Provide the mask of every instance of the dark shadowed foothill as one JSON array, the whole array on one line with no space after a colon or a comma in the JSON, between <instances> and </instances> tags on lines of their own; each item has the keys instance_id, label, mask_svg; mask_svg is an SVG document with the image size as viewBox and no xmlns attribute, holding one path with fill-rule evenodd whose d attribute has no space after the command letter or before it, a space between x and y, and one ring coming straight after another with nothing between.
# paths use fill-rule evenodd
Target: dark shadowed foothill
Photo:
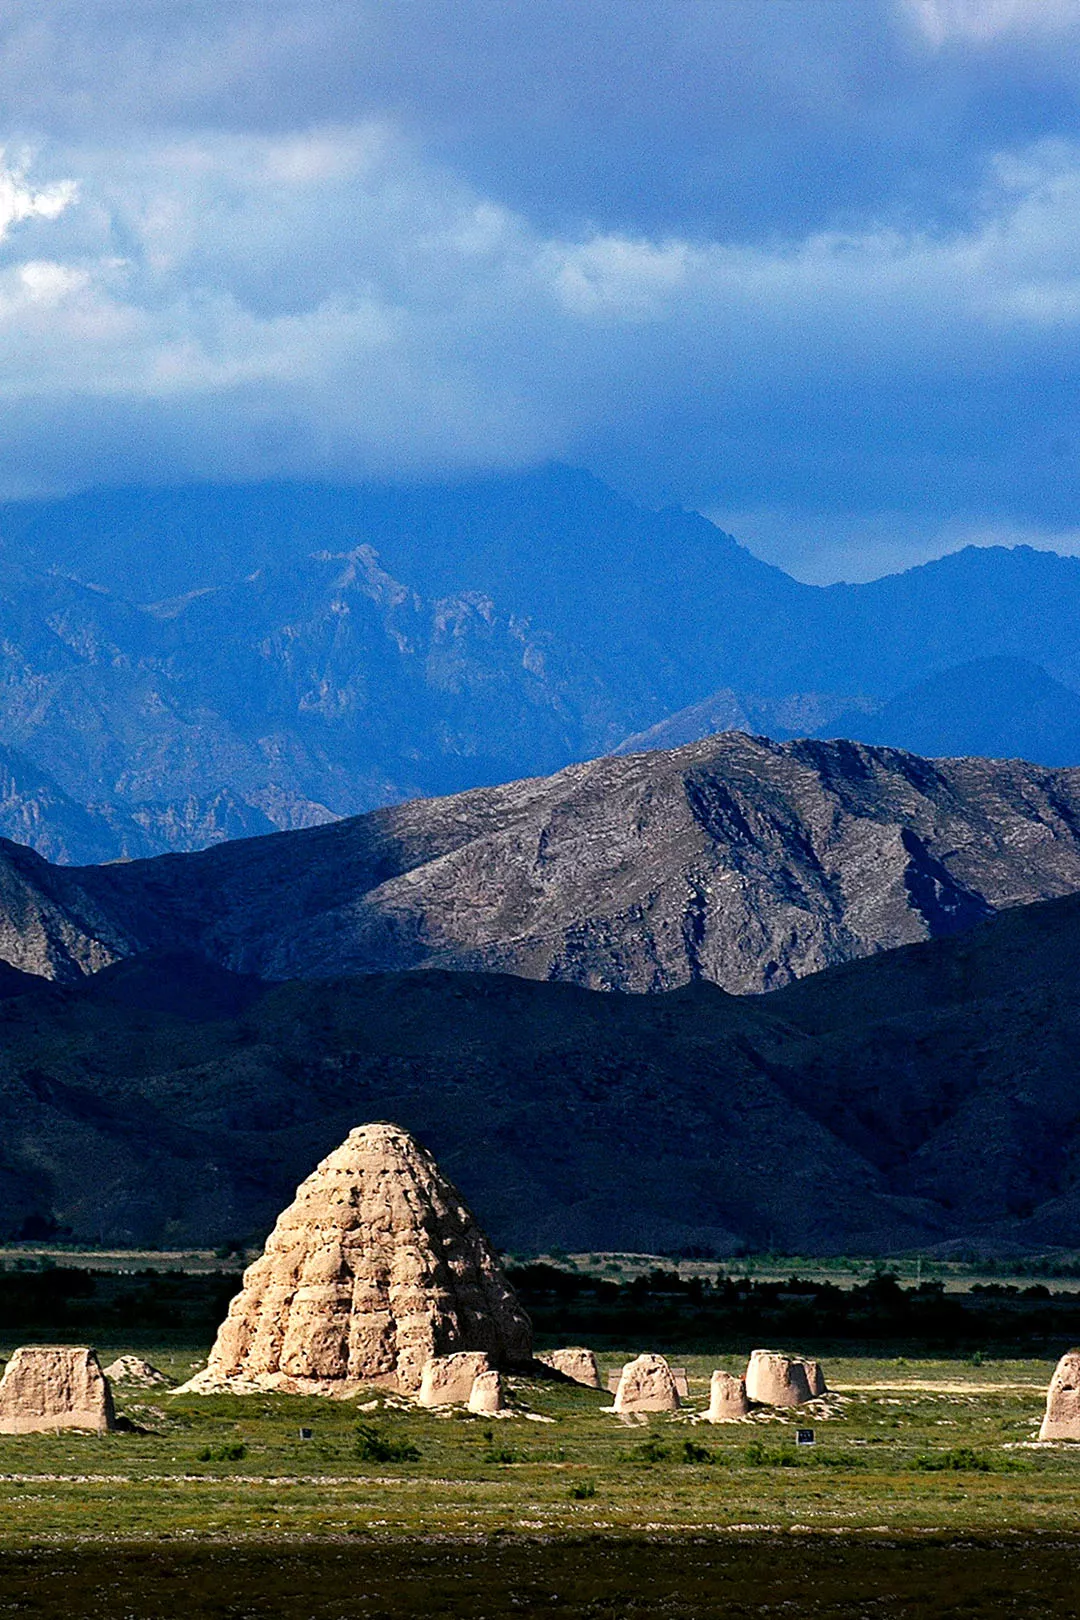
<instances>
[{"instance_id":1,"label":"dark shadowed foothill","mask_svg":"<svg viewBox=\"0 0 1080 1620\"><path fill-rule=\"evenodd\" d=\"M1080 900L1071 897L1006 911L971 930L848 963L761 997L734 997L700 981L660 996L629 995L494 975L432 971L265 985L185 957L135 957L67 987L25 977L0 1005L0 1098L6 1131L0 1213L8 1237L63 1231L81 1241L219 1243L263 1236L299 1181L361 1118L394 1118L431 1148L501 1247L713 1252L775 1247L798 1253L887 1252L953 1241L1034 1248L1073 1244L1079 1215L1071 1057L1080 1016Z\"/></svg>"}]
</instances>

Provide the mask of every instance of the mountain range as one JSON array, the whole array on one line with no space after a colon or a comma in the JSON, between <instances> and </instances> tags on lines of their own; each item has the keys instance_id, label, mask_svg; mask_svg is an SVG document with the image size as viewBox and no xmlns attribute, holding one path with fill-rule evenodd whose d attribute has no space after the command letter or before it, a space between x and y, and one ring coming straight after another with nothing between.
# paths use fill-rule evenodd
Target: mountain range
<instances>
[{"instance_id":1,"label":"mountain range","mask_svg":"<svg viewBox=\"0 0 1080 1620\"><path fill-rule=\"evenodd\" d=\"M108 491L0 505L0 832L57 861L80 864L195 849L227 838L320 824L402 800L506 782L616 751L669 746L733 727L783 739L837 734L934 754L1016 756L1055 766L1080 762L1080 560L1026 549L973 548L871 584L812 587L771 568L697 513L643 510L582 472L557 467L515 477L401 488L285 484Z\"/></svg>"},{"instance_id":2,"label":"mountain range","mask_svg":"<svg viewBox=\"0 0 1080 1620\"><path fill-rule=\"evenodd\" d=\"M501 1246L533 1253L551 1248L737 1253L748 1248L799 1253L928 1251L958 1243L996 1252L1074 1245L1080 1214L1080 1120L1072 1069L1080 1028L1080 896L1009 910L964 933L887 952L808 977L766 997L733 997L702 981L656 996L634 996L492 974L423 972L268 985L183 955L135 957L67 986L6 970L0 978L0 1236L64 1232L87 1242L177 1245L260 1239L301 1178L358 1122L385 1117L405 1125L431 1147Z\"/></svg>"},{"instance_id":3,"label":"mountain range","mask_svg":"<svg viewBox=\"0 0 1080 1620\"><path fill-rule=\"evenodd\" d=\"M310 828L224 843L199 852L76 868L51 864L21 845L0 843L0 959L21 970L65 981L143 952L182 951L261 979L319 978L417 968L507 972L601 989L655 992L703 979L738 994L770 989L828 966L902 944L959 932L1002 909L1080 891L1080 771L974 759L929 761L904 752L845 741L803 740L783 744L731 731L673 751L601 758L557 773L438 799L413 801Z\"/></svg>"},{"instance_id":4,"label":"mountain range","mask_svg":"<svg viewBox=\"0 0 1080 1620\"><path fill-rule=\"evenodd\" d=\"M885 1251L966 1243L1003 1248L1073 1244L1080 1211L1080 1118L1072 1075L1080 1009L1080 770L974 759L936 760L848 740L771 741L733 731L670 751L610 756L540 777L155 859L70 868L14 843L0 843L0 1237L68 1232L79 1240L174 1245L259 1237L303 1174L359 1121L390 1117L422 1136L507 1248Z\"/></svg>"}]
</instances>

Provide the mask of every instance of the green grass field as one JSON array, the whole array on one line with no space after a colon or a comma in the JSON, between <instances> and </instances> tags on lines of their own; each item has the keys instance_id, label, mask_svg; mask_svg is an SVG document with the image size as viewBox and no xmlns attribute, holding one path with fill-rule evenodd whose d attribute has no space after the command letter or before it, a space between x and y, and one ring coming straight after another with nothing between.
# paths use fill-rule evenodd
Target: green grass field
<instances>
[{"instance_id":1,"label":"green grass field","mask_svg":"<svg viewBox=\"0 0 1080 1620\"><path fill-rule=\"evenodd\" d=\"M423 1411L379 1392L351 1402L273 1396L184 1396L118 1387L117 1409L138 1433L0 1437L0 1617L65 1615L65 1620L178 1620L211 1614L225 1620L403 1620L407 1616L551 1615L552 1620L614 1620L621 1616L698 1620L789 1614L832 1620L893 1620L899 1617L1076 1616L1080 1535L1080 1446L1032 1447L1054 1358L959 1360L849 1355L826 1364L831 1392L823 1406L716 1427L701 1421L712 1366L741 1369L741 1357L672 1357L688 1367L691 1394L680 1413L627 1423L606 1410L610 1395L546 1381L511 1379L513 1416L492 1418ZM150 1344L139 1334L138 1350L176 1380L202 1359L190 1344ZM813 1424L817 1444L796 1450L795 1425ZM612 1352L601 1357L605 1372L626 1358ZM116 1340L102 1356L130 1347Z\"/></svg>"},{"instance_id":2,"label":"green grass field","mask_svg":"<svg viewBox=\"0 0 1080 1620\"><path fill-rule=\"evenodd\" d=\"M740 1367L734 1357L688 1358L691 1395L680 1412L629 1423L609 1412L610 1395L553 1383L514 1378L512 1416L486 1419L456 1411L427 1412L377 1392L355 1403L281 1396L181 1396L118 1388L118 1411L143 1433L0 1437L0 1546L23 1547L83 1539L321 1537L401 1537L519 1533L677 1536L774 1528L788 1532L1080 1532L1080 1445L1033 1446L1051 1361L969 1362L850 1358L827 1365L831 1394L821 1409L713 1426L701 1421L711 1366ZM174 1377L186 1376L195 1357L161 1347L149 1357ZM815 1427L815 1446L795 1448L796 1423ZM419 1455L394 1461L398 1447Z\"/></svg>"}]
</instances>

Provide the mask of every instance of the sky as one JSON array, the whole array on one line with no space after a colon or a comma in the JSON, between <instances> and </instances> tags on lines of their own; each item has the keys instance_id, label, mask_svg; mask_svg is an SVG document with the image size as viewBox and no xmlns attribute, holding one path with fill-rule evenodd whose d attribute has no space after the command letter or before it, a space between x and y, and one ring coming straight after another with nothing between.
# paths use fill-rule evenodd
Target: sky
<instances>
[{"instance_id":1,"label":"sky","mask_svg":"<svg viewBox=\"0 0 1080 1620\"><path fill-rule=\"evenodd\" d=\"M1080 548L1080 0L347 0L0 0L0 496L59 492L94 485L283 477L410 480L466 477L558 460L585 467L646 504L697 507L759 553L807 580L865 579L974 542Z\"/></svg>"}]
</instances>

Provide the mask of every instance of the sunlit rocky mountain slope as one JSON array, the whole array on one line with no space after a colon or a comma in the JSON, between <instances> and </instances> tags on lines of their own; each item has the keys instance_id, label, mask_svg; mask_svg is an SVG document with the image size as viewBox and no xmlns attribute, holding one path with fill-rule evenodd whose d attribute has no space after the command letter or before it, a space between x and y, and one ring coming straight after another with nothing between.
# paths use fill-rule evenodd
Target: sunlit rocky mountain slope
<instances>
[{"instance_id":1,"label":"sunlit rocky mountain slope","mask_svg":"<svg viewBox=\"0 0 1080 1620\"><path fill-rule=\"evenodd\" d=\"M603 758L558 773L440 799L418 800L318 827L222 844L201 852L79 868L56 866L14 843L0 846L0 958L20 969L66 980L139 952L184 949L236 971L277 979L436 967L508 972L600 988L653 992L704 979L734 992L757 991L884 948L964 930L998 910L1080 890L1080 770L976 760L928 761L903 752L838 741L775 743L733 732L673 751Z\"/></svg>"}]
</instances>

